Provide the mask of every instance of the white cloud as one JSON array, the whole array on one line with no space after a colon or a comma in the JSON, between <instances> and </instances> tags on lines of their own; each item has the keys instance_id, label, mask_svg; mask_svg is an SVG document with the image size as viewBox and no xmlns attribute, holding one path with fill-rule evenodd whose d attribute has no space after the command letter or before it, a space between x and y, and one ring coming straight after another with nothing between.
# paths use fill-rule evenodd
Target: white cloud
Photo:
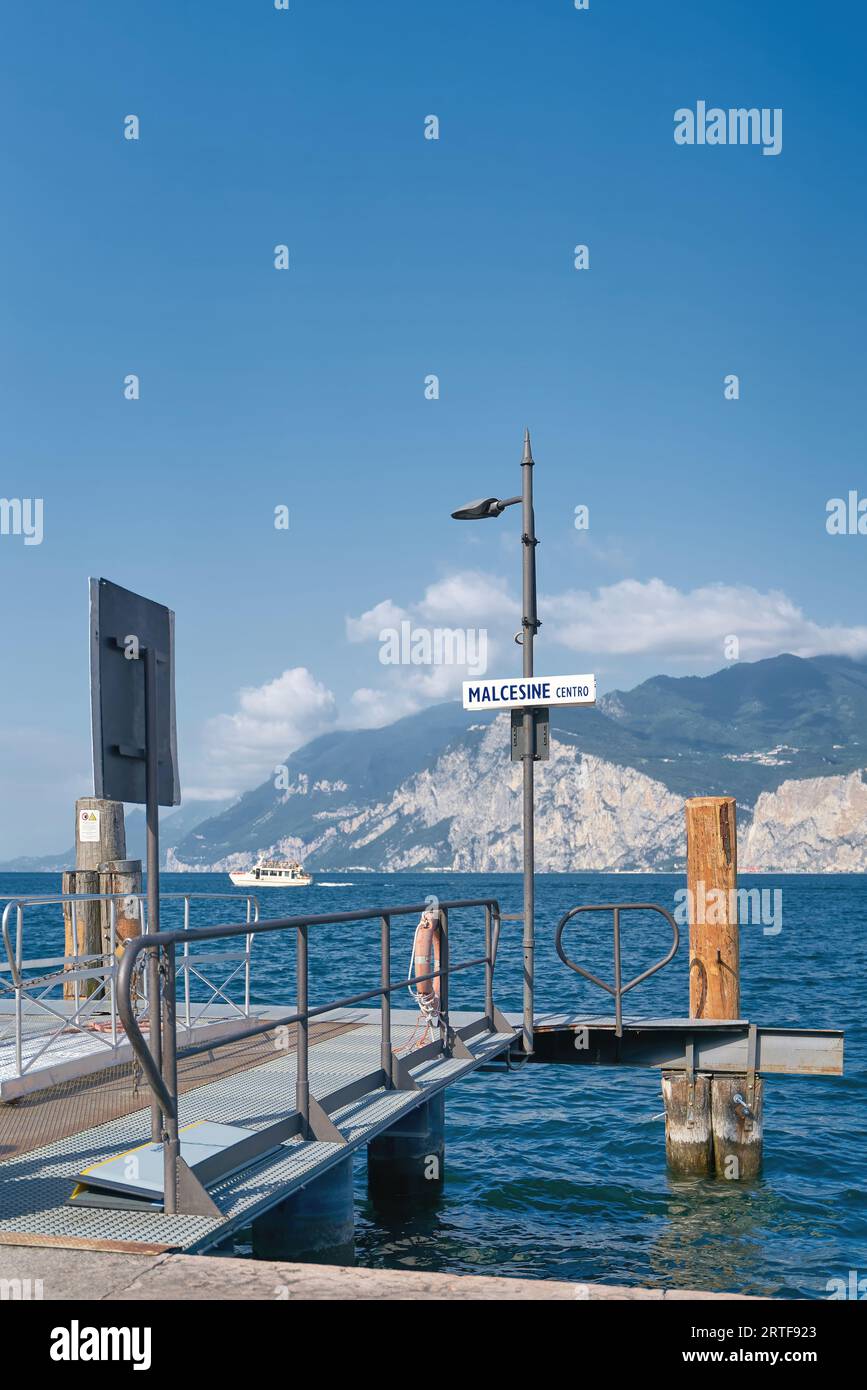
<instances>
[{"instance_id":1,"label":"white cloud","mask_svg":"<svg viewBox=\"0 0 867 1390\"><path fill-rule=\"evenodd\" d=\"M408 620L415 625L479 628L487 623L521 622L520 603L510 595L507 582L499 576L471 570L455 573L429 585L420 600L405 609L388 597L356 618L350 616L345 619L347 639L352 642L378 640L384 629L398 629L402 621Z\"/></svg>"},{"instance_id":2,"label":"white cloud","mask_svg":"<svg viewBox=\"0 0 867 1390\"><path fill-rule=\"evenodd\" d=\"M427 586L420 600L404 608L387 598L357 618L346 618L347 638L352 642L380 642L387 628L401 634L401 624L409 624L401 651L411 658L406 664L381 663L381 683L378 688L362 687L353 692L344 724L349 727L378 727L434 703L458 697L462 680L490 668L502 645L494 631L511 636L521 623L520 605L510 594L506 581L499 576L473 570L457 572ZM438 649L432 634L445 631L471 633L464 643L440 642L439 651L447 654L445 660L422 664L412 657L412 638L421 631L431 634L431 650ZM468 657L464 663L455 659L457 652ZM383 658L384 648L379 648L378 659Z\"/></svg>"},{"instance_id":3,"label":"white cloud","mask_svg":"<svg viewBox=\"0 0 867 1390\"><path fill-rule=\"evenodd\" d=\"M182 792L184 805L194 801L215 802L221 802L237 796L238 788L193 785L183 785Z\"/></svg>"},{"instance_id":4,"label":"white cloud","mask_svg":"<svg viewBox=\"0 0 867 1390\"><path fill-rule=\"evenodd\" d=\"M384 684L375 689L365 687L355 690L352 695L348 715L340 721L346 728L379 727L432 704L460 697L461 685L467 674L466 666L446 665L434 665L426 667L383 666Z\"/></svg>"},{"instance_id":5,"label":"white cloud","mask_svg":"<svg viewBox=\"0 0 867 1390\"><path fill-rule=\"evenodd\" d=\"M370 640L378 640L383 629L399 627L402 620L408 616L405 611L394 604L389 598L364 613L358 618L347 617L345 621L347 639L354 643Z\"/></svg>"},{"instance_id":6,"label":"white cloud","mask_svg":"<svg viewBox=\"0 0 867 1390\"><path fill-rule=\"evenodd\" d=\"M418 612L427 622L474 627L487 623L520 622L521 617L520 604L510 596L506 581L500 577L477 571L464 571L445 578L429 586L418 606Z\"/></svg>"},{"instance_id":7,"label":"white cloud","mask_svg":"<svg viewBox=\"0 0 867 1390\"><path fill-rule=\"evenodd\" d=\"M216 716L206 722L203 735L205 776L199 780L225 796L260 781L293 751L336 723L337 709L334 694L314 678L306 667L285 670L279 677L258 687L246 687L240 691L238 712ZM195 788L199 796L203 796L203 785Z\"/></svg>"},{"instance_id":8,"label":"white cloud","mask_svg":"<svg viewBox=\"0 0 867 1390\"><path fill-rule=\"evenodd\" d=\"M391 723L422 708L424 703L415 693L393 686L387 689L358 688L351 697L351 708L348 718L344 721L349 728L378 728Z\"/></svg>"},{"instance_id":9,"label":"white cloud","mask_svg":"<svg viewBox=\"0 0 867 1390\"><path fill-rule=\"evenodd\" d=\"M680 659L721 660L723 639L731 635L738 637L740 659L754 660L787 652L804 657L830 653L859 657L867 653L867 627L822 626L806 617L801 609L779 591L762 592L746 585L711 584L683 592L657 578L645 582L625 580L592 593L572 591L539 599L548 638L587 654L650 655Z\"/></svg>"},{"instance_id":10,"label":"white cloud","mask_svg":"<svg viewBox=\"0 0 867 1390\"><path fill-rule=\"evenodd\" d=\"M522 613L503 578L478 571L463 571L428 585L421 599L405 608L388 598L345 624L350 643L369 642L375 651L376 682L355 689L340 717L334 694L303 667L287 670L269 683L240 690L237 712L210 719L204 728L203 752L195 787L185 786L186 798L226 797L265 778L293 751L330 728L380 727L437 702L458 697L468 668L458 664L383 665L376 650L382 631L408 620L413 628L481 628L487 632L488 671L517 669L519 662L512 640ZM788 652L805 657L830 653L861 657L867 654L867 627L824 626L811 620L782 591L763 592L745 585L710 584L684 592L656 578L647 581L627 580L592 591L569 591L539 597L545 647L580 651L582 670L603 656L653 660L661 671L668 664L721 667L725 664L724 639L737 636L740 659L753 660Z\"/></svg>"}]
</instances>

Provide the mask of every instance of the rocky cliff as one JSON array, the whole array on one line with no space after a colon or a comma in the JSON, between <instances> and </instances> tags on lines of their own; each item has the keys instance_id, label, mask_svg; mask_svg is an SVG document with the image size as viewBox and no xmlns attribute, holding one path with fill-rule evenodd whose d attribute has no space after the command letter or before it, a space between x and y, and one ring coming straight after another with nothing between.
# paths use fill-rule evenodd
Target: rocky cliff
<instances>
[{"instance_id":1,"label":"rocky cliff","mask_svg":"<svg viewBox=\"0 0 867 1390\"><path fill-rule=\"evenodd\" d=\"M552 710L550 759L536 769L536 840L539 871L666 869L683 865L683 798L691 795L730 794L738 800L742 867L799 871L863 870L867 865L867 789L861 772L867 765L867 665L835 658L803 659L788 656L726 668L709 678L656 678L629 692L613 692L594 709ZM512 871L521 867L521 769L510 761L507 717L468 716L455 704L437 706L380 729L331 733L311 742L287 760L288 786L266 782L182 838L169 857L168 867L193 871L247 866L263 851L300 858L312 869Z\"/></svg>"},{"instance_id":2,"label":"rocky cliff","mask_svg":"<svg viewBox=\"0 0 867 1390\"><path fill-rule=\"evenodd\" d=\"M757 801L742 856L743 862L761 869L797 872L867 872L867 784L861 771L849 775L784 782L775 792L762 794Z\"/></svg>"}]
</instances>

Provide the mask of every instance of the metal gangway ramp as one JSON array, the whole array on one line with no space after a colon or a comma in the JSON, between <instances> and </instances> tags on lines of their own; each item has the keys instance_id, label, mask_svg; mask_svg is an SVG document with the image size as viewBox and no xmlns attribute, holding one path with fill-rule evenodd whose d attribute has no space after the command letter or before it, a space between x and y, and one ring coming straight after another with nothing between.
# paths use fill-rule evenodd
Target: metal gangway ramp
<instances>
[{"instance_id":1,"label":"metal gangway ramp","mask_svg":"<svg viewBox=\"0 0 867 1390\"><path fill-rule=\"evenodd\" d=\"M11 1134L13 1155L0 1161L0 1242L134 1250L171 1249L202 1253L275 1206L438 1093L510 1049L517 1033L494 1003L494 973L502 919L495 898L440 902L441 965L428 975L392 979L392 920L431 911L429 903L148 933L127 941L116 978L117 1009L124 1034L147 1086L140 1109L111 1116L111 1103L97 1124L81 1128L82 1107L61 1093L83 1086L106 1085L99 1076L73 1080L10 1105L11 1121L0 1124L0 1143ZM290 1013L259 1005L225 1035L196 1040L178 1026L175 953L199 943L285 933L296 941L296 1004ZM309 1002L309 933L324 925L379 922L379 982L361 993L315 1005ZM417 1047L417 1012L392 1008L394 993L436 978L440 983L440 1016L433 1040ZM480 954L452 963L449 954L449 912L481 909L483 930ZM475 969L484 973L483 1002L478 1010L449 1014L449 981L456 973ZM147 1038L137 1006L145 956L160 962L160 1005L147 1008ZM45 1120L54 1106L57 1132L44 1144ZM110 1074L117 1090L118 1067Z\"/></svg>"}]
</instances>

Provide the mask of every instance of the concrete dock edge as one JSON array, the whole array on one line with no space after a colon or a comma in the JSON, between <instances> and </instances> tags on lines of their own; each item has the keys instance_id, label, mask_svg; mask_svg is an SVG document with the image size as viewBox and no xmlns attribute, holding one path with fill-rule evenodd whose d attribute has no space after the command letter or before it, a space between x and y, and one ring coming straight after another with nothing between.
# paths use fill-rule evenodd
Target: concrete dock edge
<instances>
[{"instance_id":1,"label":"concrete dock edge","mask_svg":"<svg viewBox=\"0 0 867 1390\"><path fill-rule=\"evenodd\" d=\"M6 1246L0 1249L0 1295L4 1299L80 1301L86 1289L86 1301L380 1300L573 1301L619 1301L752 1300L746 1295L529 1279L431 1273L176 1254L135 1255L31 1246Z\"/></svg>"}]
</instances>

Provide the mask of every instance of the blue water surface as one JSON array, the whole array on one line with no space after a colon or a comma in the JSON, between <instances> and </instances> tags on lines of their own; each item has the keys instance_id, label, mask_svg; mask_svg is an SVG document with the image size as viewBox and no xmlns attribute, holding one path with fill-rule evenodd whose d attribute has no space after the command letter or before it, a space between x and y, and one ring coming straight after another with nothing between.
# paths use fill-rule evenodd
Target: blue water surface
<instances>
[{"instance_id":1,"label":"blue water surface","mask_svg":"<svg viewBox=\"0 0 867 1390\"><path fill-rule=\"evenodd\" d=\"M510 1073L478 1073L447 1092L446 1185L437 1206L387 1221L367 1204L363 1153L357 1161L357 1260L364 1265L827 1298L829 1280L867 1271L867 1202L864 1191L864 1156L867 1139L864 1003L867 882L859 875L741 876L741 887L780 891L781 918L741 926L742 1015L760 1024L845 1029L846 1057L844 1077L776 1077L766 1080L764 1171L759 1181L673 1180L666 1171L659 1075L635 1069L535 1065ZM537 876L537 1008L610 1012L610 999L564 967L554 952L554 928L561 913L580 903L646 901L673 909L681 875L585 874ZM263 917L421 902L429 893L445 900L495 895L504 913L521 911L522 886L519 875L433 873L378 875L333 871L320 875L311 889L273 889L259 894ZM311 1004L375 987L379 978L379 924L373 922L311 930ZM293 1003L295 941L281 933L255 942L252 980L254 1003ZM672 964L629 996L630 1012L683 1017L688 1011L687 956L684 944ZM661 917L624 917L624 977L634 975L667 950L668 928ZM570 953L605 978L611 978L611 919L587 915L569 939ZM503 1010L521 1007L521 924L507 923L497 963L495 999ZM44 909L27 913L26 954L63 950L60 914ZM481 954L482 914L466 910L451 915L452 960ZM0 897L60 890L59 875L0 875ZM166 875L163 891L232 892L227 875ZM479 1007L484 995L480 969L453 977L451 1007ZM404 970L409 954L412 923L394 930L393 979ZM230 902L196 907L195 925L236 919ZM179 910L166 902L162 926L179 924Z\"/></svg>"}]
</instances>

